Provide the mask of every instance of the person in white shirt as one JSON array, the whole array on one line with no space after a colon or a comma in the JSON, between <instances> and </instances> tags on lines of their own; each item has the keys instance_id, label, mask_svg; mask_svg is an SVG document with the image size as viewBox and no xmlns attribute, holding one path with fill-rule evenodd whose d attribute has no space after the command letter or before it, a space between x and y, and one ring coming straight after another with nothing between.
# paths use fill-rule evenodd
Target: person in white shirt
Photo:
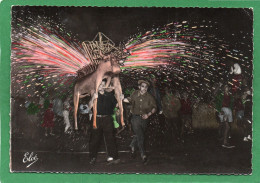
<instances>
[{"instance_id":1,"label":"person in white shirt","mask_svg":"<svg viewBox=\"0 0 260 183\"><path fill-rule=\"evenodd\" d=\"M69 98L67 98L64 103L64 108L62 113L63 115L64 120L65 128L64 132L67 133L68 133L68 130L71 126L69 118L69 113L70 109Z\"/></svg>"},{"instance_id":2,"label":"person in white shirt","mask_svg":"<svg viewBox=\"0 0 260 183\"><path fill-rule=\"evenodd\" d=\"M83 104L80 104L79 110L80 114L79 116L79 120L81 127L81 128L86 136L88 133L89 128L90 130L90 124L92 117L92 111L89 107L86 101L86 100L81 103Z\"/></svg>"}]
</instances>

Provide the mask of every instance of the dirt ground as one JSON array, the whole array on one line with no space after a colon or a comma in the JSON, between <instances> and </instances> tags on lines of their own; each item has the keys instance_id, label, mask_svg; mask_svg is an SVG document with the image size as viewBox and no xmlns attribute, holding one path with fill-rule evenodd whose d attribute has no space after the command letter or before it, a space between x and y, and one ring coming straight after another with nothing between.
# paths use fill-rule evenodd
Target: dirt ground
<instances>
[{"instance_id":1,"label":"dirt ground","mask_svg":"<svg viewBox=\"0 0 260 183\"><path fill-rule=\"evenodd\" d=\"M213 129L195 130L193 134L188 134L180 142L172 139L165 140L161 134L153 135L159 132L152 131L148 131L146 139L146 146L148 157L148 162L145 166L141 161L141 159L138 155L135 160L131 158L128 147L131 141L131 134L127 130L123 132L121 138L117 138L118 149L121 162L115 165L107 165L105 147L104 143L101 144L96 164L93 166L89 164L89 151L88 146L89 138L89 134L85 135L80 131L66 136L56 129L55 136L44 137L44 132L41 128L33 138L23 135L16 134L12 139L12 170L16 172L26 171L33 172L69 172L92 173L158 173L181 174L199 174L250 174L252 170L251 167L251 161L252 157L251 152L252 141L246 142L242 141L241 133L234 131L229 142L236 147L231 149L226 149L221 146L222 141L218 139L217 129ZM37 154L38 161L27 168L28 162L24 163L23 160L25 152L33 153L32 158Z\"/></svg>"}]
</instances>

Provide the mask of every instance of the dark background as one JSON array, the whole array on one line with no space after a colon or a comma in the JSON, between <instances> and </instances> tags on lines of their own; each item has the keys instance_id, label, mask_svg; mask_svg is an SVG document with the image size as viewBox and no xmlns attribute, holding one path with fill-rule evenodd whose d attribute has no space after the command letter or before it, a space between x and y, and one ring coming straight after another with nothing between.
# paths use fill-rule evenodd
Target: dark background
<instances>
[{"instance_id":1,"label":"dark background","mask_svg":"<svg viewBox=\"0 0 260 183\"><path fill-rule=\"evenodd\" d=\"M243 32L247 32L251 33L253 28L253 13L250 9L236 8L187 8L126 8L80 7L31 7L27 6L27 7L16 6L12 8L14 24L15 25L16 17L27 21L31 18L36 22L37 17L44 17L49 18L57 23L63 23L68 30L78 37L79 41L92 40L97 33L98 32L102 32L115 42L117 44L123 41L127 41L132 36L140 32L144 32L152 29L153 28L161 27L172 22L185 21L202 22L202 20L208 20L218 22L218 30L213 30L215 35L217 35L221 38L223 38L227 41L235 43L240 41Z\"/></svg>"}]
</instances>

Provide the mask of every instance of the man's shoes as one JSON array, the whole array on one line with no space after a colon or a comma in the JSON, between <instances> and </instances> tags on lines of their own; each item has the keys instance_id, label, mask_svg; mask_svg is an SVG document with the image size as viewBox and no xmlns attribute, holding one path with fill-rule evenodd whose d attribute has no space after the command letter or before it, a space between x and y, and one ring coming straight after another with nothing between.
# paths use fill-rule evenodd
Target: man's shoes
<instances>
[{"instance_id":1,"label":"man's shoes","mask_svg":"<svg viewBox=\"0 0 260 183\"><path fill-rule=\"evenodd\" d=\"M116 138L121 139L123 138L119 135L115 135Z\"/></svg>"},{"instance_id":2,"label":"man's shoes","mask_svg":"<svg viewBox=\"0 0 260 183\"><path fill-rule=\"evenodd\" d=\"M143 155L142 158L142 162L145 164L147 164L147 160L148 160L146 155Z\"/></svg>"},{"instance_id":3,"label":"man's shoes","mask_svg":"<svg viewBox=\"0 0 260 183\"><path fill-rule=\"evenodd\" d=\"M252 140L251 135L248 135L247 139L250 140Z\"/></svg>"},{"instance_id":4,"label":"man's shoes","mask_svg":"<svg viewBox=\"0 0 260 183\"><path fill-rule=\"evenodd\" d=\"M246 141L244 142L248 141L248 138L247 137L244 137L243 141Z\"/></svg>"},{"instance_id":5,"label":"man's shoes","mask_svg":"<svg viewBox=\"0 0 260 183\"><path fill-rule=\"evenodd\" d=\"M130 146L130 150L131 158L136 158L136 153L135 148Z\"/></svg>"},{"instance_id":6,"label":"man's shoes","mask_svg":"<svg viewBox=\"0 0 260 183\"><path fill-rule=\"evenodd\" d=\"M90 162L88 162L92 165L94 165L96 161L96 158L91 158Z\"/></svg>"},{"instance_id":7,"label":"man's shoes","mask_svg":"<svg viewBox=\"0 0 260 183\"><path fill-rule=\"evenodd\" d=\"M108 158L107 161L108 162L107 165L116 164L120 163L120 159L114 159L111 157ZM112 159L109 159L109 158L112 158ZM109 159L109 160L108 160Z\"/></svg>"},{"instance_id":8,"label":"man's shoes","mask_svg":"<svg viewBox=\"0 0 260 183\"><path fill-rule=\"evenodd\" d=\"M244 137L243 141L253 140L252 139L250 135L249 135L246 137Z\"/></svg>"},{"instance_id":9,"label":"man's shoes","mask_svg":"<svg viewBox=\"0 0 260 183\"><path fill-rule=\"evenodd\" d=\"M223 144L222 147L227 148L234 148L236 146L231 146L230 144L226 143L227 144Z\"/></svg>"},{"instance_id":10,"label":"man's shoes","mask_svg":"<svg viewBox=\"0 0 260 183\"><path fill-rule=\"evenodd\" d=\"M108 157L107 160L107 162L113 161L113 157Z\"/></svg>"}]
</instances>

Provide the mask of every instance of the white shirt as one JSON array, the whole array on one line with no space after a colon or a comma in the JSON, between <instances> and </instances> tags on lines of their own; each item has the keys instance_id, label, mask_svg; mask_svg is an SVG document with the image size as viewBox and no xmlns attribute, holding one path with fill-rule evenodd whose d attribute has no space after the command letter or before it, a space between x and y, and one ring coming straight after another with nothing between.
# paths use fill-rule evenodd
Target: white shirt
<instances>
[{"instance_id":1,"label":"white shirt","mask_svg":"<svg viewBox=\"0 0 260 183\"><path fill-rule=\"evenodd\" d=\"M67 110L63 110L63 113L64 121L66 124L69 123L69 111Z\"/></svg>"},{"instance_id":2,"label":"white shirt","mask_svg":"<svg viewBox=\"0 0 260 183\"><path fill-rule=\"evenodd\" d=\"M235 74L236 75L241 74L241 68L239 64L237 63L235 63L231 68L230 74Z\"/></svg>"},{"instance_id":3,"label":"white shirt","mask_svg":"<svg viewBox=\"0 0 260 183\"><path fill-rule=\"evenodd\" d=\"M90 110L88 105L86 103L85 105L81 104L80 107L80 113L83 114L88 114Z\"/></svg>"}]
</instances>

